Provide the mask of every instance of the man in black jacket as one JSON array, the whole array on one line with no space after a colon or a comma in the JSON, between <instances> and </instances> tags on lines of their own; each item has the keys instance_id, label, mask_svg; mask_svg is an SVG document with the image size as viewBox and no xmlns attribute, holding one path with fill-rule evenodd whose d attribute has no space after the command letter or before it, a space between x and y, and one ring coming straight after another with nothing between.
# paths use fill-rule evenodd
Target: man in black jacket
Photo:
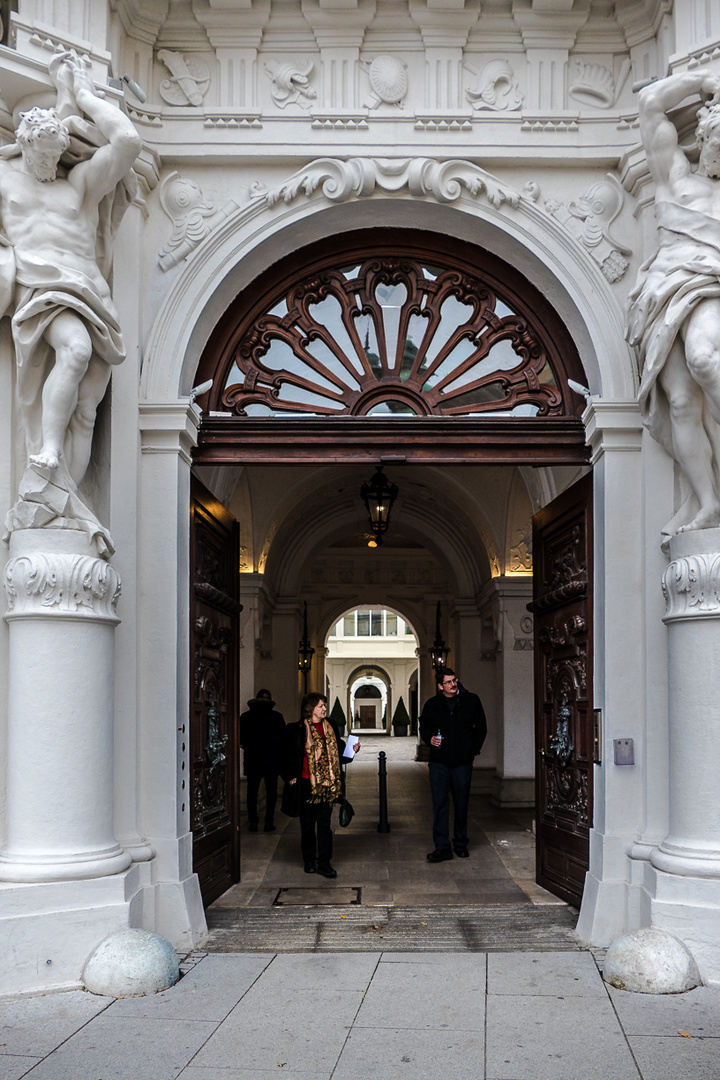
<instances>
[{"instance_id":1,"label":"man in black jacket","mask_svg":"<svg viewBox=\"0 0 720 1080\"><path fill-rule=\"evenodd\" d=\"M430 746L429 775L433 806L433 832L434 850L426 856L432 864L453 858L449 834L449 809L451 792L454 809L454 823L453 846L456 856L463 858L468 857L467 821L473 759L480 752L487 733L487 724L483 708L479 697L460 686L454 672L448 667L437 668L437 694L425 703L419 722L421 740Z\"/></svg>"},{"instance_id":2,"label":"man in black jacket","mask_svg":"<svg viewBox=\"0 0 720 1080\"><path fill-rule=\"evenodd\" d=\"M261 780L265 782L265 832L275 831L274 816L277 798L277 782L280 769L280 755L286 727L282 714L274 710L275 704L268 689L259 689L254 699L248 701L248 710L240 716L240 743L244 753L244 770L247 777L247 803L249 832L258 832L258 797Z\"/></svg>"}]
</instances>

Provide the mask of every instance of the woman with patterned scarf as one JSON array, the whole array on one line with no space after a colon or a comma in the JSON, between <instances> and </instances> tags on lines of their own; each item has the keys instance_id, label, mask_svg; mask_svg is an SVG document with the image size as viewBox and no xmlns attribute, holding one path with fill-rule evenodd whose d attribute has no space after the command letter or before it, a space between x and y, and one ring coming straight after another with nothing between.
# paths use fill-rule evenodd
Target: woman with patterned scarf
<instances>
[{"instance_id":1,"label":"woman with patterned scarf","mask_svg":"<svg viewBox=\"0 0 720 1080\"><path fill-rule=\"evenodd\" d=\"M332 805L340 800L343 791L342 758L345 748L335 724L327 715L327 698L320 693L311 692L302 699L300 722L287 726L283 770L283 778L288 786L283 799L283 812L299 815L301 831L301 850L306 873L318 873L328 878L336 878L337 872L331 865L333 835L331 827ZM294 806L289 806L288 794L292 795ZM355 753L359 748L358 742L354 748Z\"/></svg>"}]
</instances>

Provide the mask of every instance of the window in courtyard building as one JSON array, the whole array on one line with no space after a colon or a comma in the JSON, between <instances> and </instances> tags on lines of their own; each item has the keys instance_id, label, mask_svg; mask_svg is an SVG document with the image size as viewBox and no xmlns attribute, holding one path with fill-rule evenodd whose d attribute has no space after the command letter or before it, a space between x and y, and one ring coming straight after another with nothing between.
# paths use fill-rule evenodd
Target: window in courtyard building
<instances>
[{"instance_id":1,"label":"window in courtyard building","mask_svg":"<svg viewBox=\"0 0 720 1080\"><path fill-rule=\"evenodd\" d=\"M329 637L333 638L363 636L384 637L413 636L410 628L397 614L384 609L380 610L357 609L340 619Z\"/></svg>"}]
</instances>

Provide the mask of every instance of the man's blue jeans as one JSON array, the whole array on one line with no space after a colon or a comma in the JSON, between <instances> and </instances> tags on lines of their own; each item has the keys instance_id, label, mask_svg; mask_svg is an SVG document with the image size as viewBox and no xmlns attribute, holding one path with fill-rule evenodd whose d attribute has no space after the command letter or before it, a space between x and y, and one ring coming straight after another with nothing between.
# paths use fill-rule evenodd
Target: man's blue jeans
<instances>
[{"instance_id":1,"label":"man's blue jeans","mask_svg":"<svg viewBox=\"0 0 720 1080\"><path fill-rule=\"evenodd\" d=\"M449 811L451 794L454 808L454 823L453 846L457 848L466 848L468 843L467 824L468 809L472 771L472 764L451 767L440 763L430 762L429 767L429 776L433 806L433 839L436 850L447 850L451 847L449 833Z\"/></svg>"}]
</instances>

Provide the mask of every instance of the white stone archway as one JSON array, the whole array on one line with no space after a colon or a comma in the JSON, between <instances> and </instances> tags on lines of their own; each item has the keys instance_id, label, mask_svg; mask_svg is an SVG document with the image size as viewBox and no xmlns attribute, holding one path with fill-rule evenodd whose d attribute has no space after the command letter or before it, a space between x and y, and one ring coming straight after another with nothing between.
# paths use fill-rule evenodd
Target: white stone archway
<instances>
[{"instance_id":1,"label":"white stone archway","mask_svg":"<svg viewBox=\"0 0 720 1080\"><path fill-rule=\"evenodd\" d=\"M599 652L594 700L605 712L606 733L613 730L615 708L620 725L627 706L644 716L644 700L639 683L630 679L625 659L637 641L645 616L641 599L643 592L641 430L635 401L637 378L634 359L625 343L620 309L609 285L585 250L553 219L528 198L497 206L459 186L446 197L433 190L414 196L402 185L393 193L377 182L373 194L349 190L340 199L321 185L305 195L298 189L274 202L266 193L228 218L201 245L169 287L145 347L140 390L140 407L143 457L141 486L140 563L144 574L152 574L153 554L175 534L177 561L163 566L168 588L174 587L174 609L143 611L144 633L170 640L163 683L177 686L176 698L160 701L149 691L140 725L158 753L161 720L186 714L187 694L182 678L187 669L187 646L182 629L187 623L187 544L183 511L189 500L190 453L200 417L188 401L200 355L216 322L238 292L268 268L302 246L343 231L382 226L417 228L469 241L522 268L525 277L548 298L578 346L592 395L584 416L595 468L596 532L596 640ZM591 871L581 921L586 940L608 941L627 926L623 903L605 904L606 895L628 892L628 876L625 852L644 821L643 784L637 777L622 794L632 807L618 824L605 810L617 797L617 777L605 772L596 784L595 830L591 846ZM171 850L190 851L181 794L175 793L179 835ZM166 735L163 754L180 758L178 745ZM141 685L158 677L156 664L141 676ZM312 528L297 543L312 549ZM184 893L188 921L196 917ZM285 566L285 584L292 593L291 574Z\"/></svg>"}]
</instances>

